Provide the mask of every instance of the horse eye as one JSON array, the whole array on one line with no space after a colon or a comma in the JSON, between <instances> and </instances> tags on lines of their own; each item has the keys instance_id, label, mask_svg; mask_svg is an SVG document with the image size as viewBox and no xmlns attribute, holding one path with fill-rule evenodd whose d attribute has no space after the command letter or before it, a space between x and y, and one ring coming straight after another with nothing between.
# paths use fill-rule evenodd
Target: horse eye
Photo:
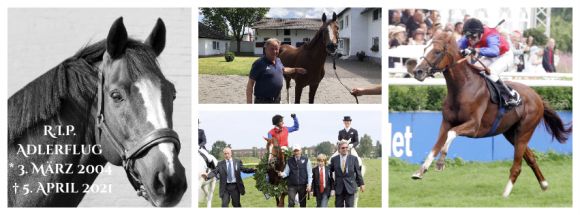
<instances>
[{"instance_id":1,"label":"horse eye","mask_svg":"<svg viewBox=\"0 0 580 215\"><path fill-rule=\"evenodd\" d=\"M120 102L124 100L122 94L118 91L116 90L110 93L110 97L115 101L113 102Z\"/></svg>"}]
</instances>

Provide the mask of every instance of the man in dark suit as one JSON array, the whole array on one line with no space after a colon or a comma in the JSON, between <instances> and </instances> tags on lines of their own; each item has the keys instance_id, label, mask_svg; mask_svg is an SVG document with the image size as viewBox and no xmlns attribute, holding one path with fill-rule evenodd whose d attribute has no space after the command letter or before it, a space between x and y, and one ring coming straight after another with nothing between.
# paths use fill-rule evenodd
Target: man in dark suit
<instances>
[{"instance_id":1,"label":"man in dark suit","mask_svg":"<svg viewBox=\"0 0 580 215\"><path fill-rule=\"evenodd\" d=\"M360 166L357 157L348 154L348 142L342 142L339 145L340 154L332 158L329 167L330 172L334 174L334 186L336 197L335 207L353 207L355 194L357 191L357 187L360 187L360 191L364 192L365 188Z\"/></svg>"},{"instance_id":2,"label":"man in dark suit","mask_svg":"<svg viewBox=\"0 0 580 215\"><path fill-rule=\"evenodd\" d=\"M556 71L554 57L555 40L552 38L551 37L546 45L546 48L544 49L544 53L542 61L542 65L546 72L551 73L557 72Z\"/></svg>"},{"instance_id":3,"label":"man in dark suit","mask_svg":"<svg viewBox=\"0 0 580 215\"><path fill-rule=\"evenodd\" d=\"M254 173L255 169L251 168L247 168L243 167L242 161L237 159L232 158L231 148L227 147L223 150L224 155L224 159L218 163L217 168L212 171L208 174L203 172L202 177L206 180L216 177L218 178L220 182L219 195L222 200L222 207L228 207L231 198L233 207L241 207L240 196L245 194L245 188L241 176L241 172L248 173Z\"/></svg>"},{"instance_id":4,"label":"man in dark suit","mask_svg":"<svg viewBox=\"0 0 580 215\"><path fill-rule=\"evenodd\" d=\"M328 207L328 201L331 195L331 190L333 190L332 185L333 187L333 181L331 177L330 171L327 165L327 156L324 154L319 154L317 157L318 165L312 169L313 178L311 186L315 197L316 197L316 201L317 207Z\"/></svg>"}]
</instances>

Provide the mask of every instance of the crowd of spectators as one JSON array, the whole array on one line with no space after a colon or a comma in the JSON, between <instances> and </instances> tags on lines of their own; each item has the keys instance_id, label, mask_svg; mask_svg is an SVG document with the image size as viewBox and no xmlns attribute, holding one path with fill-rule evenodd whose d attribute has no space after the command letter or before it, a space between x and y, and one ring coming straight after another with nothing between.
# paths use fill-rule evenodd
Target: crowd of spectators
<instances>
[{"instance_id":1,"label":"crowd of spectators","mask_svg":"<svg viewBox=\"0 0 580 215\"><path fill-rule=\"evenodd\" d=\"M451 32L456 40L459 40L463 35L462 31L464 22L472 16L464 15L463 21L452 23L443 23L440 14L439 10L407 9L399 9L397 10L389 10L388 45L390 49L405 45L427 45L431 39L443 32ZM516 30L512 32L506 32L502 31L502 35L510 42L510 48L514 53L514 71L535 73L556 72L556 65L559 59L558 52L555 48L555 40L550 38L544 46L540 46L534 43L534 39L532 36L524 37L521 31ZM399 59L389 57L389 67L394 67L395 62L400 62Z\"/></svg>"}]
</instances>

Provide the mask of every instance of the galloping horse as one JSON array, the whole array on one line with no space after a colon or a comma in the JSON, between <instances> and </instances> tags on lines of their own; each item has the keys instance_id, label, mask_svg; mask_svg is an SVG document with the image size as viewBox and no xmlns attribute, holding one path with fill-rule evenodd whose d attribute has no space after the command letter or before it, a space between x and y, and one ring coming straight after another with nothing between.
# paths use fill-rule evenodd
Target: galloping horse
<instances>
[{"instance_id":1,"label":"galloping horse","mask_svg":"<svg viewBox=\"0 0 580 215\"><path fill-rule=\"evenodd\" d=\"M208 173L212 171L213 169L208 167L208 166L205 160L200 156L198 158L199 169L198 167L199 173L198 172L200 184L199 195L199 201L204 200L206 201L207 208L211 208L211 206L213 198L214 191L216 187L217 179L216 177L212 177L212 178L206 181L201 175L203 174L201 173ZM213 156L210 161L215 165L212 166L216 167L218 162Z\"/></svg>"},{"instance_id":2,"label":"galloping horse","mask_svg":"<svg viewBox=\"0 0 580 215\"><path fill-rule=\"evenodd\" d=\"M286 165L286 161L285 154L283 150L278 143L277 138L264 138L267 143L266 148L272 156L268 161L268 169L267 171L268 175L269 183L276 186L284 180L283 178L278 175L278 172L283 172ZM282 193L281 196L275 196L277 207L284 207L284 201L287 193Z\"/></svg>"},{"instance_id":3,"label":"galloping horse","mask_svg":"<svg viewBox=\"0 0 580 215\"><path fill-rule=\"evenodd\" d=\"M336 13L334 13L331 21L327 22L326 14L323 14L322 19L323 24L312 39L310 41L298 48L290 45L282 45L281 47L279 56L284 66L289 67L299 67L307 70L307 74L300 74L284 75L285 81L286 82L287 102L290 103L289 92L291 78L294 79L296 83L295 92L295 103L300 103L301 94L304 87L309 86L309 103L314 103L315 95L320 82L325 75L324 66L326 58L328 54L334 54L337 48L338 38L338 30L337 17Z\"/></svg>"},{"instance_id":4,"label":"galloping horse","mask_svg":"<svg viewBox=\"0 0 580 215\"><path fill-rule=\"evenodd\" d=\"M165 47L165 25L160 18L145 43L128 38L122 17L114 22L106 39L85 48L33 81L10 97L8 101L8 161L20 168L10 168L8 175L9 192L8 203L9 207L64 207L77 206L84 197L86 189L91 190L94 182L100 171L88 172L90 166L97 170L108 162L118 166L123 165L129 180L137 192L155 206L173 206L179 203L187 187L185 170L178 158L180 143L177 133L172 129L172 116L175 87L163 75L156 59ZM48 129L57 134L58 126L72 128L73 134L52 137L46 133ZM40 190L61 185L70 189L65 193L53 190L43 194ZM60 169L45 176L32 166L48 169ZM28 186L29 192L12 185Z\"/></svg>"},{"instance_id":5,"label":"galloping horse","mask_svg":"<svg viewBox=\"0 0 580 215\"><path fill-rule=\"evenodd\" d=\"M354 147L352 147L350 138L349 140L343 140L345 139L338 141L337 145L339 146L344 143L347 143L350 149L349 150L349 154L355 156L357 159L359 163L361 169L361 173L364 178L366 167L363 162L363 160L359 157L357 152ZM356 208L358 204L359 196L359 192L356 192L355 195L354 207ZM339 155L339 151L337 148L337 151L331 156L329 160L338 155Z\"/></svg>"},{"instance_id":6,"label":"galloping horse","mask_svg":"<svg viewBox=\"0 0 580 215\"><path fill-rule=\"evenodd\" d=\"M507 81L508 85L519 92L522 98L523 104L506 111L502 118L497 116L500 111L499 105L491 102L485 78L479 74L479 70L470 65L466 60L460 56L457 44L451 33L438 35L425 50L425 55L411 74L418 80L421 81L437 72L442 72L445 78L447 87L447 93L442 110L443 117L437 141L421 167L411 178L416 179L421 179L437 155L441 153L436 168L440 171L444 169L445 159L452 141L458 136L464 136L474 138L480 138L502 134L515 148L513 162L510 172L509 179L503 193L503 197L508 197L521 171L522 157L533 170L542 190L548 189L548 183L542 174L532 151L527 145L535 129L542 119L548 132L560 143L564 143L567 139L572 130L571 126L566 128L557 113L549 107L533 89L522 84Z\"/></svg>"}]
</instances>

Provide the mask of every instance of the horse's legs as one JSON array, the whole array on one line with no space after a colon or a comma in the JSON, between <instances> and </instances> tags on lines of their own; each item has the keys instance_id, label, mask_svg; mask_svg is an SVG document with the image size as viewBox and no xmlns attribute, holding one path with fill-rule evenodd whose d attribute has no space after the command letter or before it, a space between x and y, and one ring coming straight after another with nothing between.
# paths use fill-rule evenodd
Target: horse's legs
<instances>
[{"instance_id":1,"label":"horse's legs","mask_svg":"<svg viewBox=\"0 0 580 215\"><path fill-rule=\"evenodd\" d=\"M524 159L528 165L533 171L539 183L542 190L544 191L548 189L548 183L545 179L540 169L533 152L529 147L527 147L524 154ZM509 142L515 147L514 134L516 133L510 132L506 133L504 133L504 135Z\"/></svg>"},{"instance_id":2,"label":"horse's legs","mask_svg":"<svg viewBox=\"0 0 580 215\"><path fill-rule=\"evenodd\" d=\"M444 120L443 119L440 128L440 130L436 144L433 146L431 151L428 155L420 169L417 171L412 175L412 179L422 179L423 175L427 171L434 159L436 157L443 146L444 142L447 138L448 133L450 126L450 124Z\"/></svg>"},{"instance_id":3,"label":"horse's legs","mask_svg":"<svg viewBox=\"0 0 580 215\"><path fill-rule=\"evenodd\" d=\"M505 188L503 193L503 197L507 198L509 196L518 177L521 172L521 168L522 160L526 152L527 146L533 130L529 131L513 137L515 151L514 149L514 160L512 166L510 170L510 176L507 184Z\"/></svg>"},{"instance_id":4,"label":"horse's legs","mask_svg":"<svg viewBox=\"0 0 580 215\"><path fill-rule=\"evenodd\" d=\"M448 133L447 132L447 137L448 137L444 145L441 150L441 154L436 164L436 170L441 171L445 168L445 160L449 150L449 148L453 140L458 136L476 136L477 133L480 125L479 124L477 120L474 119L465 123L450 129Z\"/></svg>"},{"instance_id":5,"label":"horse's legs","mask_svg":"<svg viewBox=\"0 0 580 215\"><path fill-rule=\"evenodd\" d=\"M317 84L313 84L309 85L309 103L312 104L314 103L315 96L317 89L319 85L319 83L315 83Z\"/></svg>"},{"instance_id":6,"label":"horse's legs","mask_svg":"<svg viewBox=\"0 0 580 215\"><path fill-rule=\"evenodd\" d=\"M209 191L209 192L207 200L207 208L211 208L214 192L217 180L215 178L210 182Z\"/></svg>"},{"instance_id":7,"label":"horse's legs","mask_svg":"<svg viewBox=\"0 0 580 215\"><path fill-rule=\"evenodd\" d=\"M287 96L286 98L287 104L290 104L290 98L289 93L291 78L289 78L285 77L286 86L286 90Z\"/></svg>"},{"instance_id":8,"label":"horse's legs","mask_svg":"<svg viewBox=\"0 0 580 215\"><path fill-rule=\"evenodd\" d=\"M302 92L304 87L302 86L300 86L296 85L295 90L295 104L299 104L300 102Z\"/></svg>"}]
</instances>

